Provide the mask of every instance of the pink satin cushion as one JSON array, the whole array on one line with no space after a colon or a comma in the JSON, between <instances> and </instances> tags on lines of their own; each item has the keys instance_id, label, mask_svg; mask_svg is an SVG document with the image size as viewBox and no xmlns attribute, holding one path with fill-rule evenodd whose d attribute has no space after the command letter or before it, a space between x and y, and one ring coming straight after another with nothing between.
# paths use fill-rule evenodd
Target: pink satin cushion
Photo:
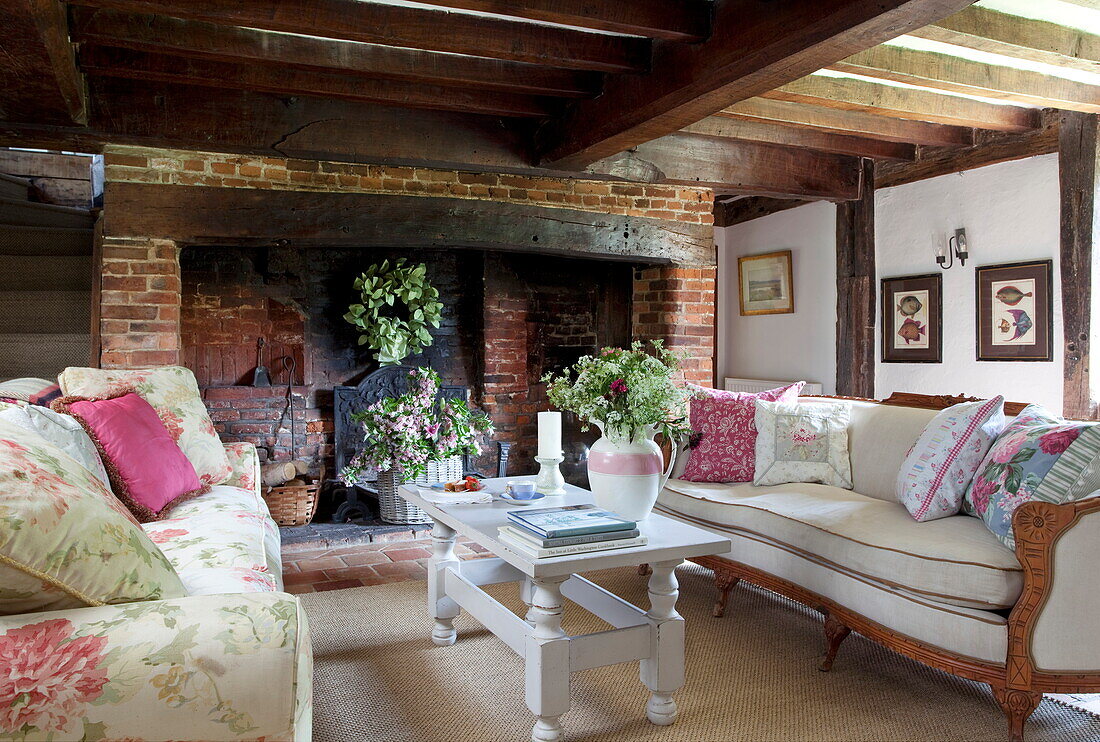
<instances>
[{"instance_id":1,"label":"pink satin cushion","mask_svg":"<svg viewBox=\"0 0 1100 742\"><path fill-rule=\"evenodd\" d=\"M169 506L199 494L204 490L194 467L175 442L152 406L136 394L130 393L115 398L102 400L82 400L62 399L63 410L81 422L100 448L115 493L142 523L154 520Z\"/></svg>"},{"instance_id":2,"label":"pink satin cushion","mask_svg":"<svg viewBox=\"0 0 1100 742\"><path fill-rule=\"evenodd\" d=\"M757 393L731 392L695 387L697 394L690 402L689 420L696 446L690 450L688 461L681 477L685 481L704 482L744 482L753 480L755 467L755 447L757 435L755 424L755 404L756 400L771 401L795 401L805 383L801 381L788 386Z\"/></svg>"}]
</instances>

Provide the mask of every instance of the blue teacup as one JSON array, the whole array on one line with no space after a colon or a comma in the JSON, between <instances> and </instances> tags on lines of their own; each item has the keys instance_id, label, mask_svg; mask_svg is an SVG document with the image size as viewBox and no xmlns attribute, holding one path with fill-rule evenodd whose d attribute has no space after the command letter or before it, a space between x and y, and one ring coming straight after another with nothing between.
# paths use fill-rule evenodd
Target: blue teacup
<instances>
[{"instance_id":1,"label":"blue teacup","mask_svg":"<svg viewBox=\"0 0 1100 742\"><path fill-rule=\"evenodd\" d=\"M507 484L507 494L514 499L521 500L533 499L536 493L535 488L535 483L530 481L512 481Z\"/></svg>"}]
</instances>

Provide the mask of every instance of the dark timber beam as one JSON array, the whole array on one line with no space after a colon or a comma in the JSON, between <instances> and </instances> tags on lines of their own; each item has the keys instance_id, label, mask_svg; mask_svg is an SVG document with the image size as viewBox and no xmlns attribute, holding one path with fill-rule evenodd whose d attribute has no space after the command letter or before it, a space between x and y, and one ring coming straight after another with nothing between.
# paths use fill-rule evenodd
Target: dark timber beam
<instances>
[{"instance_id":1,"label":"dark timber beam","mask_svg":"<svg viewBox=\"0 0 1100 742\"><path fill-rule=\"evenodd\" d=\"M0 44L0 116L23 121L35 120L53 124L86 123L87 100L85 80L78 70L69 37L64 5L58 0L11 0L0 5L0 23L3 29Z\"/></svg>"},{"instance_id":2,"label":"dark timber beam","mask_svg":"<svg viewBox=\"0 0 1100 742\"><path fill-rule=\"evenodd\" d=\"M723 202L716 202L714 210L715 227L721 227L731 226L811 203L811 201L762 197L746 197Z\"/></svg>"},{"instance_id":3,"label":"dark timber beam","mask_svg":"<svg viewBox=\"0 0 1100 742\"><path fill-rule=\"evenodd\" d=\"M1067 112L1062 117L1059 140L1060 225L1060 263L1064 348L1063 414L1070 417L1096 418L1097 402L1092 389L1090 370L1090 345L1092 320L1094 316L1094 278L1100 263L1094 260L1094 251L1100 241L1100 145L1097 115Z\"/></svg>"},{"instance_id":4,"label":"dark timber beam","mask_svg":"<svg viewBox=\"0 0 1100 742\"><path fill-rule=\"evenodd\" d=\"M222 0L75 0L70 4L109 8L136 13L157 14L198 21L370 43L389 46L463 54L567 68L616 72L645 70L648 64L650 41L427 8L344 0L250 0L246 2L226 2Z\"/></svg>"},{"instance_id":5,"label":"dark timber beam","mask_svg":"<svg viewBox=\"0 0 1100 742\"><path fill-rule=\"evenodd\" d=\"M912 144L891 142L819 131L789 127L760 121L740 120L718 116L712 116L684 128L681 132L775 144L834 153L888 160L914 160L916 147Z\"/></svg>"},{"instance_id":6,"label":"dark timber beam","mask_svg":"<svg viewBox=\"0 0 1100 742\"><path fill-rule=\"evenodd\" d=\"M583 166L680 129L731 104L766 92L881 42L937 20L970 4L967 0L789 0L779 3L768 0L717 0L712 35L707 41L693 45L658 42L653 46L652 73L645 75L609 78L604 94L595 100L576 103L566 115L543 126L537 135L538 151L543 162Z\"/></svg>"},{"instance_id":7,"label":"dark timber beam","mask_svg":"<svg viewBox=\"0 0 1100 742\"><path fill-rule=\"evenodd\" d=\"M875 388L876 290L874 200L874 163L865 159L862 165L863 187L858 200L837 204L837 323L836 390L838 395L874 398Z\"/></svg>"},{"instance_id":8,"label":"dark timber beam","mask_svg":"<svg viewBox=\"0 0 1100 742\"><path fill-rule=\"evenodd\" d=\"M599 93L601 81L600 73L542 67L530 64L375 45L335 39L325 39L193 21L161 16L138 15L114 10L73 7L71 15L71 35L75 42L226 62L265 63L287 68L337 71L367 77L565 97L584 97Z\"/></svg>"}]
</instances>

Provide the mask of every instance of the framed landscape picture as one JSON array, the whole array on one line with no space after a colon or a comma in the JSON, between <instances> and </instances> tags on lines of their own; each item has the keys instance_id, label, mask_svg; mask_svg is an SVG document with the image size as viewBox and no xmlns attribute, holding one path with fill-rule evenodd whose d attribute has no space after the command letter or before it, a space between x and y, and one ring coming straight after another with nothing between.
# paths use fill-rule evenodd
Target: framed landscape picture
<instances>
[{"instance_id":1,"label":"framed landscape picture","mask_svg":"<svg viewBox=\"0 0 1100 742\"><path fill-rule=\"evenodd\" d=\"M882 363L942 363L942 275L932 274L886 278L881 281L882 329Z\"/></svg>"},{"instance_id":2,"label":"framed landscape picture","mask_svg":"<svg viewBox=\"0 0 1100 742\"><path fill-rule=\"evenodd\" d=\"M744 316L751 315L794 313L792 257L792 252L788 250L765 254L738 258L738 269L740 304L740 314Z\"/></svg>"},{"instance_id":3,"label":"framed landscape picture","mask_svg":"<svg viewBox=\"0 0 1100 742\"><path fill-rule=\"evenodd\" d=\"M976 316L977 324L976 353L978 361L1051 361L1053 357L1052 334L1052 260L1044 260L980 267L976 268Z\"/></svg>"}]
</instances>

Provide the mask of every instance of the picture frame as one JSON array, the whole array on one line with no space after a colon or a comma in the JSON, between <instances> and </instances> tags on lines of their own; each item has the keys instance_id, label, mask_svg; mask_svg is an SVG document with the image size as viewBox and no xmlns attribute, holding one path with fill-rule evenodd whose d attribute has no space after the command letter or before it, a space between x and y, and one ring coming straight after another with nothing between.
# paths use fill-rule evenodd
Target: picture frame
<instances>
[{"instance_id":1,"label":"picture frame","mask_svg":"<svg viewBox=\"0 0 1100 742\"><path fill-rule=\"evenodd\" d=\"M942 363L942 274L936 273L887 278L881 279L881 362L886 363Z\"/></svg>"},{"instance_id":2,"label":"picture frame","mask_svg":"<svg viewBox=\"0 0 1100 742\"><path fill-rule=\"evenodd\" d=\"M757 255L738 257L738 287L740 303L741 316L794 313L793 263L792 250L786 250Z\"/></svg>"},{"instance_id":3,"label":"picture frame","mask_svg":"<svg viewBox=\"0 0 1100 742\"><path fill-rule=\"evenodd\" d=\"M1053 360L1053 261L1048 259L977 267L975 273L976 355L977 361L1025 361L1048 362Z\"/></svg>"}]
</instances>

